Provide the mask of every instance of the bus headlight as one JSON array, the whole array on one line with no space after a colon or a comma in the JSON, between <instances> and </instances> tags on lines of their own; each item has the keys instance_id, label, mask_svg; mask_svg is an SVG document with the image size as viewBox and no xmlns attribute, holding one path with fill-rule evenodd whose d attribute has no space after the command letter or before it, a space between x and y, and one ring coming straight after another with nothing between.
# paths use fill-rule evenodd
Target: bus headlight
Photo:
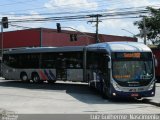
<instances>
[{"instance_id":1,"label":"bus headlight","mask_svg":"<svg viewBox=\"0 0 160 120\"><path fill-rule=\"evenodd\" d=\"M149 87L148 90L154 89L153 88L154 86L154 82L152 82Z\"/></svg>"},{"instance_id":2,"label":"bus headlight","mask_svg":"<svg viewBox=\"0 0 160 120\"><path fill-rule=\"evenodd\" d=\"M117 91L121 91L121 90L118 85L117 83L113 82L112 81L114 89Z\"/></svg>"}]
</instances>

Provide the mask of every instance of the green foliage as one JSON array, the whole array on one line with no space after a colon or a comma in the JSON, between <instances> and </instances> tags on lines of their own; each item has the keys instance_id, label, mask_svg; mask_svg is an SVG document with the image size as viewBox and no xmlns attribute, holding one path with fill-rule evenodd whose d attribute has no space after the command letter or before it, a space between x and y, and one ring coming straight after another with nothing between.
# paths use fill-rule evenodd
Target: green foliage
<instances>
[{"instance_id":1,"label":"green foliage","mask_svg":"<svg viewBox=\"0 0 160 120\"><path fill-rule=\"evenodd\" d=\"M146 16L145 17L146 28L148 32L147 33L147 39L151 41L152 41L153 44L158 44L159 46L160 42L160 9L155 9L151 7L147 7L148 12L149 10L149 14L150 15ZM143 18L142 20L134 22L134 25L138 26L138 30L139 29L142 31L144 27L143 22ZM139 36L142 37L144 36Z\"/></svg>"}]
</instances>

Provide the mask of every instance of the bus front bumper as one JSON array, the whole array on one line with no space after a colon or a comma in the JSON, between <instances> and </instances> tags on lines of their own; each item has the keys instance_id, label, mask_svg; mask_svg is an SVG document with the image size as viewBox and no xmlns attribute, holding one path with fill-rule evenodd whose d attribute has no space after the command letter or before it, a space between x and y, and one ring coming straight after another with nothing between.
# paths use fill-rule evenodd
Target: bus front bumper
<instances>
[{"instance_id":1,"label":"bus front bumper","mask_svg":"<svg viewBox=\"0 0 160 120\"><path fill-rule=\"evenodd\" d=\"M130 92L116 91L112 86L111 92L110 90L111 94L110 92L111 97L121 97L134 98L148 97L151 97L155 96L155 87L152 89L148 91L136 92Z\"/></svg>"}]
</instances>

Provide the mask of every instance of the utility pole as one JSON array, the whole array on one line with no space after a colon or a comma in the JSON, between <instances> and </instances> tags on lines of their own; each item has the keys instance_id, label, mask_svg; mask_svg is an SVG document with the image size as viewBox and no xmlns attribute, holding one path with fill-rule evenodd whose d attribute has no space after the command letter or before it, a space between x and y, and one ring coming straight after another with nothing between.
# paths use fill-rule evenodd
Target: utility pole
<instances>
[{"instance_id":1,"label":"utility pole","mask_svg":"<svg viewBox=\"0 0 160 120\"><path fill-rule=\"evenodd\" d=\"M146 44L147 37L146 24L145 17L143 17L143 30L144 42L145 46Z\"/></svg>"},{"instance_id":2,"label":"utility pole","mask_svg":"<svg viewBox=\"0 0 160 120\"><path fill-rule=\"evenodd\" d=\"M42 45L43 43L43 28L40 28L40 47L44 46Z\"/></svg>"},{"instance_id":3,"label":"utility pole","mask_svg":"<svg viewBox=\"0 0 160 120\"><path fill-rule=\"evenodd\" d=\"M0 59L2 62L3 58L2 60L3 56L3 26L1 22L1 59Z\"/></svg>"},{"instance_id":4,"label":"utility pole","mask_svg":"<svg viewBox=\"0 0 160 120\"><path fill-rule=\"evenodd\" d=\"M3 48L4 50L3 42L4 44L3 39L4 35L3 34L3 30L4 28L8 28L8 17L2 17L1 22L1 57L0 58L1 64L0 68L1 66L1 75L2 77L2 72L3 68L2 70L3 57Z\"/></svg>"},{"instance_id":5,"label":"utility pole","mask_svg":"<svg viewBox=\"0 0 160 120\"><path fill-rule=\"evenodd\" d=\"M90 15L90 17L95 17L97 19L95 21L91 20L93 21L87 21L92 23L95 22L96 24L96 43L99 43L100 41L98 36L98 32L99 22L103 22L99 20L99 17L103 16L99 14L95 14L97 15Z\"/></svg>"},{"instance_id":6,"label":"utility pole","mask_svg":"<svg viewBox=\"0 0 160 120\"><path fill-rule=\"evenodd\" d=\"M2 72L3 68L2 69L3 57L3 24L1 20L1 51L0 64L0 76L2 76Z\"/></svg>"}]
</instances>

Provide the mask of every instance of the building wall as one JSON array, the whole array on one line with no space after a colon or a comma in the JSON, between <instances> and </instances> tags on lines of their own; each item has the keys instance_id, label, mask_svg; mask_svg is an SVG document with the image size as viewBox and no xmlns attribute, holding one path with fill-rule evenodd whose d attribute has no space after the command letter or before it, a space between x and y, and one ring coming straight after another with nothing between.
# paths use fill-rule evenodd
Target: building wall
<instances>
[{"instance_id":1,"label":"building wall","mask_svg":"<svg viewBox=\"0 0 160 120\"><path fill-rule=\"evenodd\" d=\"M99 37L102 43L103 42L109 42L114 41L112 42L117 41L126 41L137 42L138 41L137 38L133 38L124 36L120 36L106 35L100 35Z\"/></svg>"},{"instance_id":2,"label":"building wall","mask_svg":"<svg viewBox=\"0 0 160 120\"><path fill-rule=\"evenodd\" d=\"M4 48L9 48L24 47L28 47L47 46L58 46L56 47L63 46L81 46L96 43L95 36L95 34L91 33L83 33L72 31L62 31L61 33L57 33L57 31L53 29L39 28L35 29L20 30L16 31L4 32L3 38L4 44ZM99 36L100 42L119 41L137 41L137 39L129 37L114 36L110 35L106 35L100 34ZM70 34L78 34L77 41L70 41ZM0 43L1 45L1 41Z\"/></svg>"},{"instance_id":3,"label":"building wall","mask_svg":"<svg viewBox=\"0 0 160 120\"><path fill-rule=\"evenodd\" d=\"M95 36L95 34L91 33L85 33L85 35L81 33L79 33L72 31L62 31L61 33L57 33L57 31L55 30L47 29L43 29L43 38L42 42L43 46L59 46L57 47L62 46L81 46L85 45L92 44L96 43ZM136 38L126 37L117 36L107 35L99 34L99 36L100 42L104 42L117 41L133 41L137 42L137 39ZM78 35L77 40L78 41L70 41L70 34L76 34Z\"/></svg>"},{"instance_id":4,"label":"building wall","mask_svg":"<svg viewBox=\"0 0 160 120\"><path fill-rule=\"evenodd\" d=\"M40 34L39 29L33 29L31 30L21 30L8 32L4 32L3 37L3 42L4 48L10 48L23 47L27 47L40 46Z\"/></svg>"},{"instance_id":5,"label":"building wall","mask_svg":"<svg viewBox=\"0 0 160 120\"><path fill-rule=\"evenodd\" d=\"M79 34L77 40L78 41L72 41L71 43L70 38L70 34L73 32L64 31L61 33L56 33L58 32L54 30L50 30L44 29L42 35L43 33L43 38L42 42L43 40L42 45L45 46L59 46L57 47L64 46L72 46L87 45L89 41L90 40L86 37L79 37Z\"/></svg>"},{"instance_id":6,"label":"building wall","mask_svg":"<svg viewBox=\"0 0 160 120\"><path fill-rule=\"evenodd\" d=\"M157 66L155 68L156 72L156 76L159 81L160 81L160 48L156 47L158 48L151 48L152 51L155 56L155 57L157 61Z\"/></svg>"}]
</instances>

